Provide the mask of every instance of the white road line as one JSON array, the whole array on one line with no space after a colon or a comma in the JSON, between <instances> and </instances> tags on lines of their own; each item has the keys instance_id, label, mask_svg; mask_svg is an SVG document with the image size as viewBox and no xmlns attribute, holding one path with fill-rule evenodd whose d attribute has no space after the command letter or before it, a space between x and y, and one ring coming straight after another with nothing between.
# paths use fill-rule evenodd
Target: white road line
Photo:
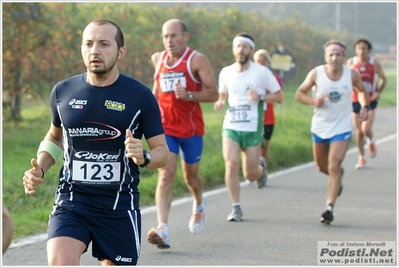
<instances>
[{"instance_id":1,"label":"white road line","mask_svg":"<svg viewBox=\"0 0 399 268\"><path fill-rule=\"evenodd\" d=\"M47 233L39 234L20 238L13 240L9 248L14 248L23 246L46 240L47 238ZM315 165L315 162L311 162L293 167L273 173L268 175L268 180L303 169L307 168L311 166ZM207 197L215 195L226 192L228 188L224 187L222 188L204 192L204 197ZM188 202L192 202L192 197L185 197L173 201L171 206L174 207ZM395 133L378 140L376 142L377 145L392 140L396 138L397 134ZM151 206L141 210L142 215L151 213L156 212L156 206ZM353 147L347 151L347 154L357 153L357 147ZM243 187L249 184L246 180L240 183L241 187Z\"/></svg>"}]
</instances>

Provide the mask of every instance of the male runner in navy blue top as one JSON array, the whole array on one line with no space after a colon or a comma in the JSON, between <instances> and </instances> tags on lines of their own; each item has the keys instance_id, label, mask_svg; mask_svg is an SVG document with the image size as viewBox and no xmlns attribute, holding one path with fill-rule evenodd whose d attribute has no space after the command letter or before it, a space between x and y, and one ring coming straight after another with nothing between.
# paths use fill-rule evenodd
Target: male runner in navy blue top
<instances>
[{"instance_id":1,"label":"male runner in navy blue top","mask_svg":"<svg viewBox=\"0 0 399 268\"><path fill-rule=\"evenodd\" d=\"M57 83L51 93L52 122L49 130L38 149L37 159L31 159L32 168L25 172L23 179L26 195L36 194L36 187L42 182L45 172L63 155L64 164L61 170L53 209L50 215L48 231L47 253L49 265L79 265L81 256L92 241L93 256L99 259L102 265L136 265L140 254L141 236L141 223L138 186L140 179L139 166L154 169L165 166L168 159L168 152L158 104L150 89L133 78L119 72L118 63L126 54L122 31L114 22L107 20L94 20L84 30L81 51L87 72ZM150 151L144 150L140 139L144 136Z\"/></svg>"}]
</instances>

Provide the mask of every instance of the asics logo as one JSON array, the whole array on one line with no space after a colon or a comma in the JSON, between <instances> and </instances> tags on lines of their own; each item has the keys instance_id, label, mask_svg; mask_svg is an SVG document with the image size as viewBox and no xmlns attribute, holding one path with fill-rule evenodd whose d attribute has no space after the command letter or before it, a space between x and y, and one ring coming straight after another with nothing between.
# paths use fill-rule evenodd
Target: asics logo
<instances>
[{"instance_id":1,"label":"asics logo","mask_svg":"<svg viewBox=\"0 0 399 268\"><path fill-rule=\"evenodd\" d=\"M89 101L85 100L81 100L73 99L69 102L69 105L87 105L87 102Z\"/></svg>"},{"instance_id":2,"label":"asics logo","mask_svg":"<svg viewBox=\"0 0 399 268\"><path fill-rule=\"evenodd\" d=\"M115 258L116 261L127 262L132 262L132 258L124 257L123 257L119 255Z\"/></svg>"}]
</instances>

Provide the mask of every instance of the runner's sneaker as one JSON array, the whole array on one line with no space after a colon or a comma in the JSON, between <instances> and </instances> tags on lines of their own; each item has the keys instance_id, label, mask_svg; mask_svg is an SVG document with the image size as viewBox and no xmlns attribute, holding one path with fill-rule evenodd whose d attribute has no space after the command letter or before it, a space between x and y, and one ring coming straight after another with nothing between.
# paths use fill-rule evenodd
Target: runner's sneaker
<instances>
[{"instance_id":1,"label":"runner's sneaker","mask_svg":"<svg viewBox=\"0 0 399 268\"><path fill-rule=\"evenodd\" d=\"M196 211L196 207L197 208L195 200L193 202L193 213L191 216L189 223L189 229L191 233L196 234L194 233L199 233L203 228L205 224L205 211L204 213L205 207L205 200L204 198L202 204L203 208L202 212L200 212Z\"/></svg>"},{"instance_id":2,"label":"runner's sneaker","mask_svg":"<svg viewBox=\"0 0 399 268\"><path fill-rule=\"evenodd\" d=\"M326 224L330 224L333 220L334 219L333 212L332 210L327 210L322 214L321 218L321 222Z\"/></svg>"},{"instance_id":3,"label":"runner's sneaker","mask_svg":"<svg viewBox=\"0 0 399 268\"><path fill-rule=\"evenodd\" d=\"M259 189L266 185L267 185L267 181L268 177L267 178L266 162L265 158L262 156L261 156L259 161L261 166L263 167L263 173L261 177L256 181L257 187Z\"/></svg>"},{"instance_id":4,"label":"runner's sneaker","mask_svg":"<svg viewBox=\"0 0 399 268\"><path fill-rule=\"evenodd\" d=\"M377 152L377 150L375 144L376 143L370 143L369 146L370 155L371 157L375 157Z\"/></svg>"},{"instance_id":5,"label":"runner's sneaker","mask_svg":"<svg viewBox=\"0 0 399 268\"><path fill-rule=\"evenodd\" d=\"M359 158L358 162L355 166L355 169L361 169L365 167L366 162L364 157L359 156Z\"/></svg>"},{"instance_id":6,"label":"runner's sneaker","mask_svg":"<svg viewBox=\"0 0 399 268\"><path fill-rule=\"evenodd\" d=\"M170 239L168 234L167 231L160 227L157 228L153 227L149 230L148 235L148 240L150 243L158 246L158 248L162 249L166 249L170 248Z\"/></svg>"},{"instance_id":7,"label":"runner's sneaker","mask_svg":"<svg viewBox=\"0 0 399 268\"><path fill-rule=\"evenodd\" d=\"M242 216L243 214L240 206L234 206L231 213L227 216L227 221L242 221Z\"/></svg>"}]
</instances>

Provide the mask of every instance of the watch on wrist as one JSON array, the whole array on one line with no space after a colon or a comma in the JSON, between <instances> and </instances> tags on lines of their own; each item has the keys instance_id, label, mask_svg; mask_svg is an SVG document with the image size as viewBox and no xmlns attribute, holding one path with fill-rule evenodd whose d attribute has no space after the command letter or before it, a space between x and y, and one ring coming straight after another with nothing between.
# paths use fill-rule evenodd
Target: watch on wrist
<instances>
[{"instance_id":1,"label":"watch on wrist","mask_svg":"<svg viewBox=\"0 0 399 268\"><path fill-rule=\"evenodd\" d=\"M144 167L148 165L152 159L152 157L149 151L145 150L143 150L144 163L141 165L140 166L140 167Z\"/></svg>"},{"instance_id":2,"label":"watch on wrist","mask_svg":"<svg viewBox=\"0 0 399 268\"><path fill-rule=\"evenodd\" d=\"M368 111L370 111L370 106L369 105L365 105L364 107L363 105L363 108L367 108Z\"/></svg>"},{"instance_id":3,"label":"watch on wrist","mask_svg":"<svg viewBox=\"0 0 399 268\"><path fill-rule=\"evenodd\" d=\"M193 93L190 91L188 91L188 100L192 100L193 98Z\"/></svg>"}]
</instances>

